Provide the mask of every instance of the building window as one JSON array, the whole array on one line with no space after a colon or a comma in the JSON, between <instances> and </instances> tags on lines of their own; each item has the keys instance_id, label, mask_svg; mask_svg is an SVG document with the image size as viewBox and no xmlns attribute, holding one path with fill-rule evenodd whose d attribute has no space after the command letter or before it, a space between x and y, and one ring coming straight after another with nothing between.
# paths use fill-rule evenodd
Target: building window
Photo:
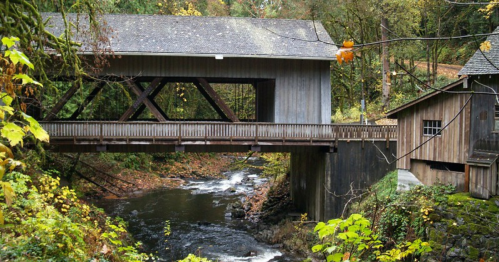
<instances>
[{"instance_id":1,"label":"building window","mask_svg":"<svg viewBox=\"0 0 499 262\"><path fill-rule=\"evenodd\" d=\"M443 162L433 161L427 161L426 164L430 166L430 169L435 170L448 171L455 172L459 172L464 173L465 171L465 166L464 164L454 163Z\"/></svg>"},{"instance_id":2,"label":"building window","mask_svg":"<svg viewBox=\"0 0 499 262\"><path fill-rule=\"evenodd\" d=\"M435 136L433 135L441 136L441 134L440 132L442 128L442 121L440 120L424 120L423 123L423 135L426 136Z\"/></svg>"},{"instance_id":3,"label":"building window","mask_svg":"<svg viewBox=\"0 0 499 262\"><path fill-rule=\"evenodd\" d=\"M494 129L495 131L499 131L499 104L496 104L495 107L495 115L494 113L495 118L495 122Z\"/></svg>"}]
</instances>

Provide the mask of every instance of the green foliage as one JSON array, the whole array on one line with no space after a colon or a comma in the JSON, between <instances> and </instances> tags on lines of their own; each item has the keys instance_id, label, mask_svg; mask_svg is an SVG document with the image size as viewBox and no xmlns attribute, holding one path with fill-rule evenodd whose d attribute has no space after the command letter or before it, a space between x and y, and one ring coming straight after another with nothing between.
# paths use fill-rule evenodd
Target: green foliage
<instances>
[{"instance_id":1,"label":"green foliage","mask_svg":"<svg viewBox=\"0 0 499 262\"><path fill-rule=\"evenodd\" d=\"M319 238L323 241L323 244L315 245L312 249L313 252L320 252L324 253L328 262L332 261L337 262L347 260L349 259L353 261L362 258L366 250L378 250L382 245L378 238L370 228L371 224L369 220L366 219L359 214L354 214L345 220L339 219L328 220L327 224L320 221L315 228L314 231L318 233Z\"/></svg>"},{"instance_id":2,"label":"green foliage","mask_svg":"<svg viewBox=\"0 0 499 262\"><path fill-rule=\"evenodd\" d=\"M432 250L430 246L427 242L422 242L419 238L413 242L409 242L400 244L396 246L397 247L387 251L382 254L377 256L377 258L380 261L392 262L393 261L403 261L407 257L411 255L415 255L419 256L423 254L428 253Z\"/></svg>"},{"instance_id":3,"label":"green foliage","mask_svg":"<svg viewBox=\"0 0 499 262\"><path fill-rule=\"evenodd\" d=\"M19 145L23 146L23 141L29 135L33 135L36 140L48 142L49 138L47 133L36 120L27 115L18 108L11 104L17 96L17 92L23 88L25 84L39 84L34 81L24 73L26 67L33 69L33 65L23 53L16 50L14 46L19 39L15 37L8 38L4 37L1 42L7 46L4 57L0 57L0 83L2 83L4 92L0 93L2 100L5 105L0 106L0 132L2 139L0 141L0 183L2 187L3 196L8 207L14 202L15 193L9 181L1 181L7 171L12 171L19 166L24 167L23 163L15 160L11 149L4 144L8 144L12 147ZM0 225L4 225L4 215L2 210L0 210Z\"/></svg>"},{"instance_id":4,"label":"green foliage","mask_svg":"<svg viewBox=\"0 0 499 262\"><path fill-rule=\"evenodd\" d=\"M340 108L337 108L335 113L331 117L331 122L334 123L346 123L359 122L361 113L359 109L359 106L351 106L351 107L342 111Z\"/></svg>"},{"instance_id":5,"label":"green foliage","mask_svg":"<svg viewBox=\"0 0 499 262\"><path fill-rule=\"evenodd\" d=\"M212 261L206 258L199 257L195 255L191 254L190 254L185 258L184 259L177 261L180 262L212 262Z\"/></svg>"},{"instance_id":6,"label":"green foliage","mask_svg":"<svg viewBox=\"0 0 499 262\"><path fill-rule=\"evenodd\" d=\"M339 219L329 220L327 224L322 222L318 223L314 230L318 235L322 243L312 247L312 252L320 252L324 254L327 262L354 261L371 261L375 259L378 261L401 261L405 258L411 255L419 256L431 251L429 244L418 239L412 242L402 242L395 247L385 252L381 253L383 243L380 239L378 234L372 231L372 226L370 221L359 214L353 214L345 220Z\"/></svg>"},{"instance_id":7,"label":"green foliage","mask_svg":"<svg viewBox=\"0 0 499 262\"><path fill-rule=\"evenodd\" d=\"M17 196L11 206L0 204L1 208L5 211L5 219L6 225L0 229L2 236L0 240L0 260L19 261L88 261L94 258L99 260L112 261L144 261L148 256L137 251L137 246L128 244L125 225L122 220L105 219L105 215L100 211L79 201L74 191L59 185L59 180L46 175L41 175L34 181L28 176L18 172L12 172L7 175Z\"/></svg>"},{"instance_id":8,"label":"green foliage","mask_svg":"<svg viewBox=\"0 0 499 262\"><path fill-rule=\"evenodd\" d=\"M268 176L272 176L275 178L279 176L285 175L289 170L290 158L290 154L286 153L265 153L267 154L262 154L261 157L267 162L264 166L263 175Z\"/></svg>"},{"instance_id":9,"label":"green foliage","mask_svg":"<svg viewBox=\"0 0 499 262\"><path fill-rule=\"evenodd\" d=\"M98 156L104 161L110 163L118 164L122 168L127 168L135 170L150 170L152 166L153 155L145 153L102 153Z\"/></svg>"}]
</instances>

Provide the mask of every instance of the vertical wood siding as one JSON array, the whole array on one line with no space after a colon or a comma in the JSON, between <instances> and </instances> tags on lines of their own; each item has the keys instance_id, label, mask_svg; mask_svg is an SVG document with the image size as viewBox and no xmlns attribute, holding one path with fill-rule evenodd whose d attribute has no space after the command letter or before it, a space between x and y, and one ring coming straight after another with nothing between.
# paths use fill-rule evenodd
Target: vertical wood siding
<instances>
[{"instance_id":1,"label":"vertical wood siding","mask_svg":"<svg viewBox=\"0 0 499 262\"><path fill-rule=\"evenodd\" d=\"M499 153L499 132L494 132L494 108L496 101L496 97L489 95L474 95L472 99L471 121L470 125L471 133L470 150L482 150ZM493 76L475 76L470 80L473 84L473 90L490 93L492 90L476 83L473 81L477 81L495 90L495 92L499 92L499 75Z\"/></svg>"},{"instance_id":2,"label":"vertical wood siding","mask_svg":"<svg viewBox=\"0 0 499 262\"><path fill-rule=\"evenodd\" d=\"M488 199L492 196L498 194L497 189L498 191L498 175L497 164L493 162L492 166L488 167L472 166L470 168L470 194L475 197L486 199Z\"/></svg>"},{"instance_id":3,"label":"vertical wood siding","mask_svg":"<svg viewBox=\"0 0 499 262\"><path fill-rule=\"evenodd\" d=\"M330 81L329 61L281 59L231 58L225 58L219 61L212 58L178 57L136 56L125 56L120 59L110 60L110 66L103 71L103 75L127 76L132 77L140 76L163 77L195 77L218 78L250 78L275 79L275 103L274 118L275 123L306 123L329 124L331 115Z\"/></svg>"},{"instance_id":4,"label":"vertical wood siding","mask_svg":"<svg viewBox=\"0 0 499 262\"><path fill-rule=\"evenodd\" d=\"M398 122L398 139L397 156L403 156L430 138L430 136L423 136L423 120L442 120L442 127L448 124L464 105L469 95L445 94L440 94L421 102L399 113ZM411 169L411 159L445 162L456 163L466 163L469 151L469 131L470 115L470 110L471 106L468 104L464 111L445 129L442 131L441 136L436 137L402 159L397 164L397 168L406 169Z\"/></svg>"},{"instance_id":5,"label":"vertical wood siding","mask_svg":"<svg viewBox=\"0 0 499 262\"><path fill-rule=\"evenodd\" d=\"M413 160L411 163L411 171L422 183L426 185L443 184L451 184L455 186L457 191L464 191L465 174L463 172L459 172L439 170L432 170L428 164L424 161Z\"/></svg>"}]
</instances>

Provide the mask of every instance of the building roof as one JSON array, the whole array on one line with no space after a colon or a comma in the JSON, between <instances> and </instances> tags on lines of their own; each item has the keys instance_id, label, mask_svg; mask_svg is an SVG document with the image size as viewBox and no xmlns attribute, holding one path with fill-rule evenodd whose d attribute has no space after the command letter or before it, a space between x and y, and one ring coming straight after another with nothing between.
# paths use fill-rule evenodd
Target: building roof
<instances>
[{"instance_id":1,"label":"building roof","mask_svg":"<svg viewBox=\"0 0 499 262\"><path fill-rule=\"evenodd\" d=\"M426 94L420 97L400 106L387 112L386 117L389 118L397 118L397 114L402 111L415 105L421 102L439 94L443 92L440 91L435 91ZM452 89L461 85L468 79L466 78L462 78L457 81L450 84L442 88L439 89L445 91Z\"/></svg>"},{"instance_id":2,"label":"building roof","mask_svg":"<svg viewBox=\"0 0 499 262\"><path fill-rule=\"evenodd\" d=\"M498 159L499 155L498 153L482 151L480 150L474 150L469 158L468 157L467 163L471 165L473 165L489 167Z\"/></svg>"},{"instance_id":3,"label":"building roof","mask_svg":"<svg viewBox=\"0 0 499 262\"><path fill-rule=\"evenodd\" d=\"M243 57L328 60L335 60L336 47L327 32L319 21L274 19L265 19L230 17L204 17L182 16L144 15L114 14L103 16L108 26L112 28L111 49L117 55L187 56L202 57L213 57L218 54L227 57ZM48 29L58 35L63 31L63 22L59 13L45 13L44 17L51 17ZM73 14L69 14L67 19L75 21L77 16ZM90 48L84 45L82 52L90 52Z\"/></svg>"},{"instance_id":4,"label":"building roof","mask_svg":"<svg viewBox=\"0 0 499 262\"><path fill-rule=\"evenodd\" d=\"M496 35L490 35L487 37L487 41L490 41L491 45L490 51L485 51L477 50L472 57L459 72L458 75L480 75L499 74L499 27L493 32Z\"/></svg>"}]
</instances>

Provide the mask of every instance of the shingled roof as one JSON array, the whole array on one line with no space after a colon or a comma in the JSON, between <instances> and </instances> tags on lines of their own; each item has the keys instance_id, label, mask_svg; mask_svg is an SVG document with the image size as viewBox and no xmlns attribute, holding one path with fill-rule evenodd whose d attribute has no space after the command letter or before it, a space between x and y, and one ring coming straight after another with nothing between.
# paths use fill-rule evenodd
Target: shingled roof
<instances>
[{"instance_id":1,"label":"shingled roof","mask_svg":"<svg viewBox=\"0 0 499 262\"><path fill-rule=\"evenodd\" d=\"M111 49L118 55L143 55L213 57L218 54L227 57L289 58L295 59L335 60L336 47L321 23L317 21L301 20L269 19L242 18L236 17L200 17L149 15L105 15L104 18L113 30L113 37L111 41ZM49 29L56 34L62 32L63 26L61 15L53 13L45 13L44 17L52 17L49 23ZM75 20L77 15L69 14L69 20ZM88 52L87 47L81 52Z\"/></svg>"},{"instance_id":2,"label":"shingled roof","mask_svg":"<svg viewBox=\"0 0 499 262\"><path fill-rule=\"evenodd\" d=\"M491 44L491 48L489 52L478 50L475 53L472 57L459 72L458 75L478 75L499 74L499 27L493 32L496 35L490 35L487 39Z\"/></svg>"}]
</instances>

